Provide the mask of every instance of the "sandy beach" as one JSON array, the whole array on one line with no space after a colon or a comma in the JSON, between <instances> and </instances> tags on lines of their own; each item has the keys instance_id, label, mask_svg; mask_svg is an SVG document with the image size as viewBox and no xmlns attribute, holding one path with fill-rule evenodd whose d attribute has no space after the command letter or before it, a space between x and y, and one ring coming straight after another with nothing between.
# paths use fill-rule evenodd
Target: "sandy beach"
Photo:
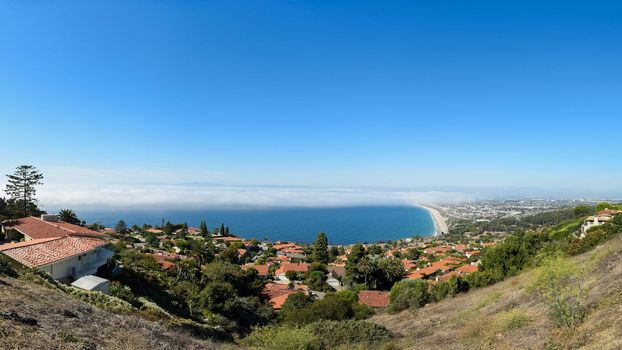
<instances>
[{"instance_id":1,"label":"sandy beach","mask_svg":"<svg viewBox=\"0 0 622 350\"><path fill-rule=\"evenodd\" d=\"M422 205L419 206L429 211L434 221L436 229L435 236L449 232L448 227L444 219L439 210L435 209L435 208Z\"/></svg>"}]
</instances>

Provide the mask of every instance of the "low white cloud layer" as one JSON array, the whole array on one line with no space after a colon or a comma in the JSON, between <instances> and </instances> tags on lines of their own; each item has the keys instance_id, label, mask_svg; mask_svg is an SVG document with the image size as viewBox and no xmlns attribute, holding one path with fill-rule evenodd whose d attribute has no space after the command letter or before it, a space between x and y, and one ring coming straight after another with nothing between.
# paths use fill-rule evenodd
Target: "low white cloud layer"
<instances>
[{"instance_id":1,"label":"low white cloud layer","mask_svg":"<svg viewBox=\"0 0 622 350\"><path fill-rule=\"evenodd\" d=\"M40 190L39 196L40 202L45 208L106 209L134 209L149 208L172 209L230 207L325 207L367 205L412 205L439 202L449 202L473 199L473 195L459 192L438 192L434 191L424 192L360 189L339 189L267 187L253 187L206 185L130 185L126 184L112 185L59 185L49 184Z\"/></svg>"}]
</instances>

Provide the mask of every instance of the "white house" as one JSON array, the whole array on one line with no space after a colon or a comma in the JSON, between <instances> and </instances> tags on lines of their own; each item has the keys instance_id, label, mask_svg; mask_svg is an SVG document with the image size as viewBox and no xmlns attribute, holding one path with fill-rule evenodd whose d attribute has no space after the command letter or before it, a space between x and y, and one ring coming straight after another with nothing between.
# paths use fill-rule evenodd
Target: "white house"
<instances>
[{"instance_id":1,"label":"white house","mask_svg":"<svg viewBox=\"0 0 622 350\"><path fill-rule=\"evenodd\" d=\"M99 268L105 264L113 257L114 253L109 243L105 239L109 237L104 234L79 226L59 221L56 215L45 215L40 218L31 217L2 221L2 230L9 240L21 240L23 241L0 245L0 254L4 254L16 263L16 267L36 268L49 274L55 279L65 281L71 281L87 275L95 274Z\"/></svg>"},{"instance_id":2,"label":"white house","mask_svg":"<svg viewBox=\"0 0 622 350\"><path fill-rule=\"evenodd\" d=\"M95 274L99 267L103 266L113 257L114 253L108 243L100 239L76 236L66 236L64 237L57 237L37 239L22 242L0 245L0 253L5 255L20 265L30 268L35 268L48 273L55 279L65 281L73 280L88 275Z\"/></svg>"},{"instance_id":3,"label":"white house","mask_svg":"<svg viewBox=\"0 0 622 350\"><path fill-rule=\"evenodd\" d=\"M600 214L598 215L590 216L585 219L584 222L581 227L581 238L585 237L585 236L587 232L590 228L602 225L608 221L612 219L612 215Z\"/></svg>"}]
</instances>

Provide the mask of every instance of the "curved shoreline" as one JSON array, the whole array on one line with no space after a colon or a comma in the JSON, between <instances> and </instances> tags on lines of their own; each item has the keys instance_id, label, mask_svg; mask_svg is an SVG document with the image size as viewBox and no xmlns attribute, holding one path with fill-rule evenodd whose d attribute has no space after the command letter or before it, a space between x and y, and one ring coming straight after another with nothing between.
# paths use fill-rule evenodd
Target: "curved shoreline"
<instances>
[{"instance_id":1,"label":"curved shoreline","mask_svg":"<svg viewBox=\"0 0 622 350\"><path fill-rule=\"evenodd\" d=\"M444 218L438 209L431 207L423 205L418 205L422 208L426 209L430 214L434 222L435 227L435 231L434 236L438 236L449 232L448 227Z\"/></svg>"}]
</instances>

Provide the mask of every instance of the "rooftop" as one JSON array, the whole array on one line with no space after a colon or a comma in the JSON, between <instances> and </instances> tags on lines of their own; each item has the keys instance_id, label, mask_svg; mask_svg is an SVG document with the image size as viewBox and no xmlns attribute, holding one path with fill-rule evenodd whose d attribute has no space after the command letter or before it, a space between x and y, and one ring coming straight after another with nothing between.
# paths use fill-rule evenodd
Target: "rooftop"
<instances>
[{"instance_id":1,"label":"rooftop","mask_svg":"<svg viewBox=\"0 0 622 350\"><path fill-rule=\"evenodd\" d=\"M6 255L24 265L32 268L46 265L74 256L88 252L98 247L106 245L108 243L100 239L77 236L66 236L64 237L59 237L36 239L23 242L0 245L0 252Z\"/></svg>"}]
</instances>

